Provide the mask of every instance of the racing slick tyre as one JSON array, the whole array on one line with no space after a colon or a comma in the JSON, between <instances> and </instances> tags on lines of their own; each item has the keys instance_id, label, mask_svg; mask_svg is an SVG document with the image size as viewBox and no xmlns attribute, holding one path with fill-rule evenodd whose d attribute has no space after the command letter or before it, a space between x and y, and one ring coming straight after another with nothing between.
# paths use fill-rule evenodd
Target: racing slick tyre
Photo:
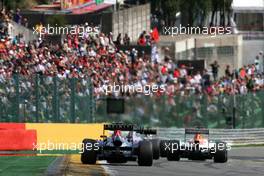
<instances>
[{"instance_id":1,"label":"racing slick tyre","mask_svg":"<svg viewBox=\"0 0 264 176\"><path fill-rule=\"evenodd\" d=\"M178 140L170 140L168 143L170 147L170 148L171 149L167 150L167 160L170 161L179 161L180 159L180 145Z\"/></svg>"},{"instance_id":2,"label":"racing slick tyre","mask_svg":"<svg viewBox=\"0 0 264 176\"><path fill-rule=\"evenodd\" d=\"M217 163L223 163L227 162L228 158L228 154L226 144L225 142L216 142L216 151L214 155L214 162ZM224 144L224 148L223 146Z\"/></svg>"},{"instance_id":3,"label":"racing slick tyre","mask_svg":"<svg viewBox=\"0 0 264 176\"><path fill-rule=\"evenodd\" d=\"M95 164L97 159L97 153L94 147L96 142L95 140L89 139L84 139L83 142L83 151L81 155L81 162L84 164ZM86 147L88 146L93 146L90 148Z\"/></svg>"},{"instance_id":4,"label":"racing slick tyre","mask_svg":"<svg viewBox=\"0 0 264 176\"><path fill-rule=\"evenodd\" d=\"M158 139L152 139L151 141L152 145L153 157L153 159L158 160L160 156L160 140Z\"/></svg>"},{"instance_id":5,"label":"racing slick tyre","mask_svg":"<svg viewBox=\"0 0 264 176\"><path fill-rule=\"evenodd\" d=\"M152 143L149 141L142 141L139 143L138 158L138 165L141 166L152 166L153 162L153 158Z\"/></svg>"},{"instance_id":6,"label":"racing slick tyre","mask_svg":"<svg viewBox=\"0 0 264 176\"><path fill-rule=\"evenodd\" d=\"M161 140L160 143L160 157L167 157L167 147L169 140Z\"/></svg>"}]
</instances>

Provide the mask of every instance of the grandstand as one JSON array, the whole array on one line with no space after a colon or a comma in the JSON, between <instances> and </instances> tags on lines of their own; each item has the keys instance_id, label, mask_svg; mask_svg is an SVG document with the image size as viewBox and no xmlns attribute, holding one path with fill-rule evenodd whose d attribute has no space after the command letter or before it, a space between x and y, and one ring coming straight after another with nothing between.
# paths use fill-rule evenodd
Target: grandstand
<instances>
[{"instance_id":1,"label":"grandstand","mask_svg":"<svg viewBox=\"0 0 264 176\"><path fill-rule=\"evenodd\" d=\"M234 0L232 5L233 11L233 16L235 24L236 24L237 32L246 35L244 36L248 38L252 37L251 38L255 36L255 38L258 37L258 38L262 36L263 39L264 27L264 22L263 24L264 19L264 15L263 13L264 7L264 1L262 0L248 1L250 0Z\"/></svg>"},{"instance_id":2,"label":"grandstand","mask_svg":"<svg viewBox=\"0 0 264 176\"><path fill-rule=\"evenodd\" d=\"M158 45L162 48L166 47L170 48L170 56L175 59L175 61L187 60L191 61L192 60L204 60L205 64L204 63L204 68L210 69L210 64L214 62L214 60L218 60L219 63L222 69L219 70L219 75L225 75L225 69L226 65L230 65L231 69L237 68L241 68L243 66L242 53L243 44L242 35L230 35L211 37L212 36L194 35L183 35L181 36L173 36L175 37L167 36L162 36Z\"/></svg>"},{"instance_id":3,"label":"grandstand","mask_svg":"<svg viewBox=\"0 0 264 176\"><path fill-rule=\"evenodd\" d=\"M256 53L258 53L263 50L264 46L264 15L263 10L264 12L264 1L262 0L251 1L247 0L237 1L239 0L234 0L232 5L233 11L233 17L234 23L236 30L237 33L242 35L244 40L243 41L243 50L242 61L243 65L246 65L252 62L256 57ZM262 68L264 68L263 63L264 65L264 60L260 59L260 64Z\"/></svg>"},{"instance_id":4,"label":"grandstand","mask_svg":"<svg viewBox=\"0 0 264 176\"><path fill-rule=\"evenodd\" d=\"M141 43L139 49L147 45L153 47L152 52L145 53L128 46L122 47L125 42L124 38L114 36L110 33L86 34L80 39L76 34L67 35L61 43L51 44L44 40L31 39L30 43L13 36L9 36L8 26L2 25L1 42L0 84L1 100L1 121L55 122L93 122L97 121L96 107L101 104L99 100L106 96L126 96L131 98L136 97L144 97L146 94L151 97L158 97L162 96L169 97L167 101L173 106L177 101L172 98L179 95L188 97L205 94L209 99L223 95L242 95L253 92L260 92L264 89L263 72L260 66L263 53L254 53L259 59L246 66L242 66L241 53L242 36L236 35L209 37L199 36L182 36L178 37L160 36L156 33L145 31L138 32L139 28L133 29L129 38L138 38ZM159 87L156 92L148 88L141 91L133 91L127 90L109 91L105 88L114 85L127 85L142 88L149 86ZM177 64L178 60L206 60L204 68L198 71L194 70L191 65ZM114 26L118 26L115 35L127 31L124 24L120 27L122 21L115 21ZM3 24L10 21L11 15L2 14ZM211 71L212 63L218 59L216 71ZM166 52L162 55L165 46L172 46L168 49L170 56ZM113 15L124 15L128 10ZM16 26L16 31L20 28Z\"/></svg>"}]
</instances>

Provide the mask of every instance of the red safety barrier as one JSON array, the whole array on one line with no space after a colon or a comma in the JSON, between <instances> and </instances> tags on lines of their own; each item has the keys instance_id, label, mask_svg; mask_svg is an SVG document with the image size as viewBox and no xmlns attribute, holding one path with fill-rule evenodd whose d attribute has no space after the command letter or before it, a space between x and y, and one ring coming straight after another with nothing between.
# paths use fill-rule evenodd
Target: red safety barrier
<instances>
[{"instance_id":1,"label":"red safety barrier","mask_svg":"<svg viewBox=\"0 0 264 176\"><path fill-rule=\"evenodd\" d=\"M21 129L25 130L26 128L26 127L25 123L0 123L0 130L4 130L15 129Z\"/></svg>"},{"instance_id":2,"label":"red safety barrier","mask_svg":"<svg viewBox=\"0 0 264 176\"><path fill-rule=\"evenodd\" d=\"M38 143L37 142L37 134L36 130L30 130L16 129L13 129L9 130L0 130L0 150L4 151L17 150L33 150L34 148L34 144Z\"/></svg>"}]
</instances>

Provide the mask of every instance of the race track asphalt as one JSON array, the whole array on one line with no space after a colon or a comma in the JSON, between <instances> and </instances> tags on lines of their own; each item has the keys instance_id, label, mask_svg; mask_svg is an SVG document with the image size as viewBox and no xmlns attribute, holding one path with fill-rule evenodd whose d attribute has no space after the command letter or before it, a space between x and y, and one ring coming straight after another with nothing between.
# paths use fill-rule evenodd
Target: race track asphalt
<instances>
[{"instance_id":1,"label":"race track asphalt","mask_svg":"<svg viewBox=\"0 0 264 176\"><path fill-rule=\"evenodd\" d=\"M193 161L185 159L181 159L180 161L167 161L167 159L163 158L159 160L155 160L152 167L139 167L136 162L129 162L125 164L109 164L101 160L97 165L93 166L89 165L82 165L77 156L71 158L75 158L72 160L67 168L66 175L104 175L127 176L173 176L177 175L182 176L264 176L264 147L240 148L232 148L229 154L229 159L227 163L215 163L211 160L201 161Z\"/></svg>"}]
</instances>

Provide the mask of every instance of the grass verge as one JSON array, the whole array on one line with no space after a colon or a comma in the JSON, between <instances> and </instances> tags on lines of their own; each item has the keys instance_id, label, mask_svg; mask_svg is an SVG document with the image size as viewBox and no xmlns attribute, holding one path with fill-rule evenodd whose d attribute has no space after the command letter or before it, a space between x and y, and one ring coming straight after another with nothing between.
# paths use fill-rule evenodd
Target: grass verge
<instances>
[{"instance_id":1,"label":"grass verge","mask_svg":"<svg viewBox=\"0 0 264 176\"><path fill-rule=\"evenodd\" d=\"M43 175L50 163L54 161L56 157L54 156L0 156L0 175L9 176L18 176L16 175L23 176L38 176Z\"/></svg>"}]
</instances>

